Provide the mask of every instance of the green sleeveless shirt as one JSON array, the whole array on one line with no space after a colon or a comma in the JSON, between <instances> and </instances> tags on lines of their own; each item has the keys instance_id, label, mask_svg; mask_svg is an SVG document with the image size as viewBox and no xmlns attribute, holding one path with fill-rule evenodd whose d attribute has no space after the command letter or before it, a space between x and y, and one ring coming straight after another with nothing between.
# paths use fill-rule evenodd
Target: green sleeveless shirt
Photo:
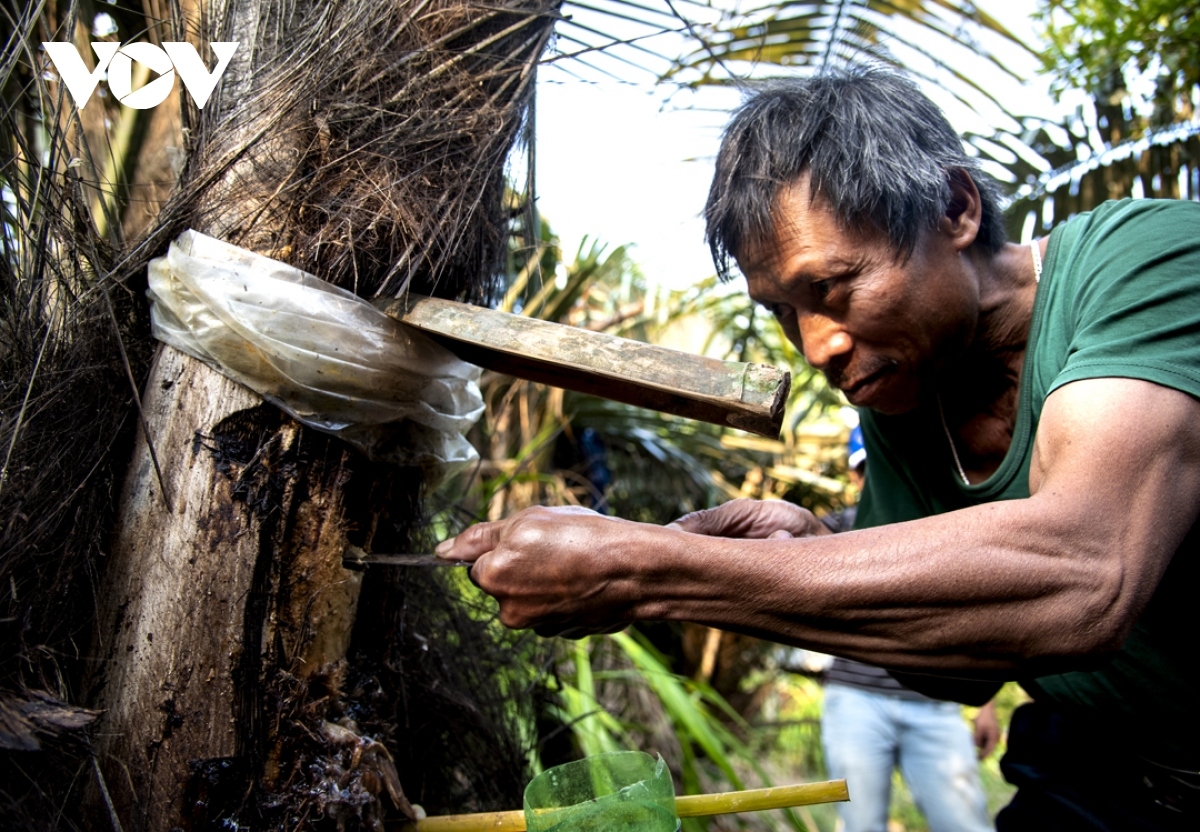
<instances>
[{"instance_id":1,"label":"green sleeveless shirt","mask_svg":"<svg viewBox=\"0 0 1200 832\"><path fill-rule=\"evenodd\" d=\"M984 483L965 487L958 478L935 407L893 417L864 410L862 418L870 472L859 508L856 529L895 523L998 500L1026 498L1033 440L1046 396L1070 381L1103 377L1135 378L1170 387L1200 398L1200 202L1123 199L1074 218L1051 233L1035 304L1021 381L1017 419L1011 446L999 469ZM1100 669L1020 680L1033 696L1088 715L1100 730L1125 735L1145 756L1180 768L1200 769L1200 646L1196 642L1196 618L1187 609L1200 601L1200 529L1194 526L1176 553L1153 598L1120 652Z\"/></svg>"}]
</instances>

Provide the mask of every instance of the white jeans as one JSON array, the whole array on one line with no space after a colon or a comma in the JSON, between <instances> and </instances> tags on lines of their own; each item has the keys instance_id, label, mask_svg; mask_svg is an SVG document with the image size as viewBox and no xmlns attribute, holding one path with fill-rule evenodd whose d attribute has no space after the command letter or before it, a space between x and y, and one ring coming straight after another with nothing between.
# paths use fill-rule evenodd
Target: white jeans
<instances>
[{"instance_id":1,"label":"white jeans","mask_svg":"<svg viewBox=\"0 0 1200 832\"><path fill-rule=\"evenodd\" d=\"M837 804L845 832L886 832L893 770L897 765L932 832L983 832L994 829L987 815L986 801L979 781L974 743L958 704L938 701L913 701L833 683L825 686L822 720L822 738L830 777L846 779L850 802Z\"/></svg>"}]
</instances>

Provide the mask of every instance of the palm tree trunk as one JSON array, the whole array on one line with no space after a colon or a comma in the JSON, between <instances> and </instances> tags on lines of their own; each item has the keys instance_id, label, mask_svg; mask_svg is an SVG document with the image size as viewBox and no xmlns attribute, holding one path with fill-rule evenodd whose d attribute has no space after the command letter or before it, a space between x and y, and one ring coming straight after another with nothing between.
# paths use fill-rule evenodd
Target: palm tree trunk
<instances>
[{"instance_id":1,"label":"palm tree trunk","mask_svg":"<svg viewBox=\"0 0 1200 832\"><path fill-rule=\"evenodd\" d=\"M351 690L358 664L379 664L388 640L368 628L354 657L348 656L363 575L342 568L347 542L379 551L409 551L420 529L421 471L374 464L335 440L305 429L199 361L162 346L143 391L147 433L139 439L122 491L117 528L101 594L90 702L105 712L95 733L99 776L92 800L126 830L206 829L230 818L258 818L255 828L291 827L349 813L372 829L389 804L407 809L392 756L397 737L368 734L361 723L394 724L400 691ZM479 122L478 90L506 105L496 124L482 124L482 146L439 122L462 147L457 163L444 142L433 156L456 163L434 171L428 154L388 159L378 140L360 156L352 134L345 153L335 145L356 91L373 119L403 60L413 63L392 100L438 74L413 58L421 48L377 54L382 83L366 56L358 68L333 41L326 60L347 63L361 78L357 91L296 40L314 42L352 26L353 14L372 14L377 5L236 1L211 11L211 29L242 45L195 131L188 181L161 226L187 226L293 263L365 293L393 290L412 281L427 291L480 292L491 278L489 221L503 228L501 205L503 163L528 98L533 64L553 25L539 2L511 0L512 14L499 15L494 6L397 1L385 21L397 31L378 30L378 15L361 27L378 51L428 16L432 26L453 17L447 65L460 72L464 55L492 53L496 69L463 76L463 91L423 98L427 113L440 118L462 110ZM374 195L413 180L430 192L429 210L389 215L395 205L363 201L357 215L339 216L348 188L367 186ZM381 627L402 615L394 581L379 578L371 608ZM456 274L428 270L440 247L476 253ZM372 181L363 159L382 157L392 181ZM365 240L379 226L388 231L364 256ZM417 122L401 101L394 117ZM328 203L312 205L312 192L323 188ZM290 65L313 59L299 77ZM320 99L332 97L337 106L322 112ZM471 20L492 21L475 32Z\"/></svg>"},{"instance_id":2,"label":"palm tree trunk","mask_svg":"<svg viewBox=\"0 0 1200 832\"><path fill-rule=\"evenodd\" d=\"M343 669L361 577L340 566L348 524L343 485L354 476L351 453L329 439L311 437L245 389L177 350L163 348L155 361L144 405L164 478L159 484L144 437L138 444L124 489L99 622L103 650L96 706L106 710L96 736L108 790L126 829L169 829L234 807L247 775L258 777L267 757L279 758L280 725L267 714L282 711L279 686L285 678L305 681Z\"/></svg>"}]
</instances>

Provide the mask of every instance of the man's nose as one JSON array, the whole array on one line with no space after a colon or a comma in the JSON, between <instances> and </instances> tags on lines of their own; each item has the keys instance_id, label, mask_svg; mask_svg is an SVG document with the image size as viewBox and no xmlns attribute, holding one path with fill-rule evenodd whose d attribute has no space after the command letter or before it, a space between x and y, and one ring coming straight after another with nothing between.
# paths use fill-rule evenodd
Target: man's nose
<instances>
[{"instance_id":1,"label":"man's nose","mask_svg":"<svg viewBox=\"0 0 1200 832\"><path fill-rule=\"evenodd\" d=\"M853 345L851 337L838 322L824 315L801 313L798 317L798 323L801 339L801 345L806 361L816 369L823 370L837 357L848 353Z\"/></svg>"}]
</instances>

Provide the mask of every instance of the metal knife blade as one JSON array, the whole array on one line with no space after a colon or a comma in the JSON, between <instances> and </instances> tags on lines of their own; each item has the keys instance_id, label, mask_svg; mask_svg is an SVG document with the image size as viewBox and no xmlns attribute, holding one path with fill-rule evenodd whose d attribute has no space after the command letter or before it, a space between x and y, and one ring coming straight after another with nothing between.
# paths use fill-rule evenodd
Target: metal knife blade
<instances>
[{"instance_id":1,"label":"metal knife blade","mask_svg":"<svg viewBox=\"0 0 1200 832\"><path fill-rule=\"evenodd\" d=\"M443 567L472 566L472 561L446 560L432 554L390 553L367 553L359 547L351 545L347 545L344 551L343 560L343 566L354 568L372 565L405 567L410 566Z\"/></svg>"}]
</instances>

